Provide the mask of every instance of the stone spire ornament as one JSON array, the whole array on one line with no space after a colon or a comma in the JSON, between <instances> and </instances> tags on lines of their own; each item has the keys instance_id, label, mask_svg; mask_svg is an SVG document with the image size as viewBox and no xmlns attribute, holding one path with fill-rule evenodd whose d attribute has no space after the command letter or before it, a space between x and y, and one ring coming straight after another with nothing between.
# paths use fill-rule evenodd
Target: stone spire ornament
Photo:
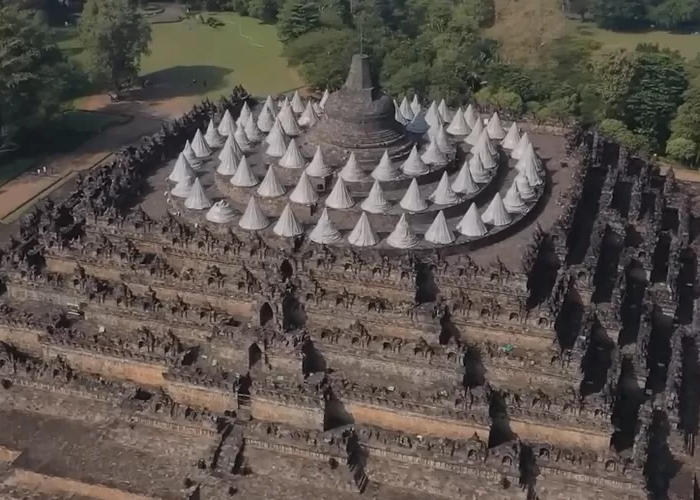
<instances>
[{"instance_id":1,"label":"stone spire ornament","mask_svg":"<svg viewBox=\"0 0 700 500\"><path fill-rule=\"evenodd\" d=\"M305 167L307 163L297 145L296 141L293 137L290 141L284 154L278 163L282 167L292 169L300 169Z\"/></svg>"},{"instance_id":2,"label":"stone spire ornament","mask_svg":"<svg viewBox=\"0 0 700 500\"><path fill-rule=\"evenodd\" d=\"M509 225L512 220L505 207L502 199L500 193L497 192L488 206L482 215L482 220L486 223L497 227Z\"/></svg>"},{"instance_id":3,"label":"stone spire ornament","mask_svg":"<svg viewBox=\"0 0 700 500\"><path fill-rule=\"evenodd\" d=\"M474 155L469 161L469 169L473 180L478 183L488 183L491 179L491 171L485 169L483 164L479 155Z\"/></svg>"},{"instance_id":4,"label":"stone spire ornament","mask_svg":"<svg viewBox=\"0 0 700 500\"><path fill-rule=\"evenodd\" d=\"M516 146L511 153L511 157L514 159L519 160L526 150L528 145L532 145L527 132L524 132L520 138Z\"/></svg>"},{"instance_id":5,"label":"stone spire ornament","mask_svg":"<svg viewBox=\"0 0 700 500\"><path fill-rule=\"evenodd\" d=\"M261 197L269 198L273 198L281 196L285 194L285 188L282 186L277 177L273 167L270 165L263 180L258 187L257 192Z\"/></svg>"},{"instance_id":6,"label":"stone spire ornament","mask_svg":"<svg viewBox=\"0 0 700 500\"><path fill-rule=\"evenodd\" d=\"M465 120L470 129L473 129L477 122L481 122L479 115L476 112L470 103L464 113ZM483 122L482 125L483 127Z\"/></svg>"},{"instance_id":7,"label":"stone spire ornament","mask_svg":"<svg viewBox=\"0 0 700 500\"><path fill-rule=\"evenodd\" d=\"M390 247L401 249L406 249L414 247L418 244L419 240L411 228L405 213L403 213L391 234L387 237L386 242Z\"/></svg>"},{"instance_id":8,"label":"stone spire ornament","mask_svg":"<svg viewBox=\"0 0 700 500\"><path fill-rule=\"evenodd\" d=\"M289 198L292 202L303 205L312 205L318 201L319 197L308 177L306 172L303 171L296 185Z\"/></svg>"},{"instance_id":9,"label":"stone spire ornament","mask_svg":"<svg viewBox=\"0 0 700 500\"><path fill-rule=\"evenodd\" d=\"M275 128L268 136L268 145L265 150L265 154L271 157L276 158L282 158L285 154L287 150L287 143L285 139L285 135L281 133L275 135Z\"/></svg>"},{"instance_id":10,"label":"stone spire ornament","mask_svg":"<svg viewBox=\"0 0 700 500\"><path fill-rule=\"evenodd\" d=\"M205 217L207 221L220 224L228 223L232 221L234 217L234 213L229 204L225 200L221 200L216 202L207 213Z\"/></svg>"},{"instance_id":11,"label":"stone spire ornament","mask_svg":"<svg viewBox=\"0 0 700 500\"><path fill-rule=\"evenodd\" d=\"M427 164L432 165L443 165L447 163L447 158L438 145L437 141L434 137L430 142L425 152L421 156L422 161Z\"/></svg>"},{"instance_id":12,"label":"stone spire ornament","mask_svg":"<svg viewBox=\"0 0 700 500\"><path fill-rule=\"evenodd\" d=\"M417 147L415 143L409 155L402 165L401 169L403 173L407 176L414 177L426 174L430 171L429 167L425 164L418 153Z\"/></svg>"},{"instance_id":13,"label":"stone spire ornament","mask_svg":"<svg viewBox=\"0 0 700 500\"><path fill-rule=\"evenodd\" d=\"M521 198L525 201L534 201L537 197L537 193L532 187L529 183L527 179L522 173L518 173L514 180Z\"/></svg>"},{"instance_id":14,"label":"stone spire ornament","mask_svg":"<svg viewBox=\"0 0 700 500\"><path fill-rule=\"evenodd\" d=\"M327 89L325 89L321 99L319 103L319 105L321 109L325 109L325 105L327 101L330 96L329 90Z\"/></svg>"},{"instance_id":15,"label":"stone spire ornament","mask_svg":"<svg viewBox=\"0 0 700 500\"><path fill-rule=\"evenodd\" d=\"M273 232L277 235L281 237L289 238L297 236L303 233L303 229L301 225L298 221L289 203L287 203L279 219L273 228Z\"/></svg>"},{"instance_id":16,"label":"stone spire ornament","mask_svg":"<svg viewBox=\"0 0 700 500\"><path fill-rule=\"evenodd\" d=\"M418 184L416 179L413 179L402 199L399 204L401 208L409 212L420 212L427 209L427 202L422 198Z\"/></svg>"},{"instance_id":17,"label":"stone spire ornament","mask_svg":"<svg viewBox=\"0 0 700 500\"><path fill-rule=\"evenodd\" d=\"M380 181L392 181L401 178L401 171L393 163L390 158L387 150L385 150L378 164L371 173L371 177Z\"/></svg>"},{"instance_id":18,"label":"stone spire ornament","mask_svg":"<svg viewBox=\"0 0 700 500\"><path fill-rule=\"evenodd\" d=\"M421 106L417 94L414 94L414 96L410 106L414 116L421 114Z\"/></svg>"},{"instance_id":19,"label":"stone spire ornament","mask_svg":"<svg viewBox=\"0 0 700 500\"><path fill-rule=\"evenodd\" d=\"M372 213L386 213L391 207L391 203L386 198L378 180L375 180L367 198L361 203L361 208L366 211Z\"/></svg>"},{"instance_id":20,"label":"stone spire ornament","mask_svg":"<svg viewBox=\"0 0 700 500\"><path fill-rule=\"evenodd\" d=\"M430 243L437 245L447 245L453 243L455 240L453 232L449 228L445 219L444 212L440 210L428 229L423 238Z\"/></svg>"},{"instance_id":21,"label":"stone spire ornament","mask_svg":"<svg viewBox=\"0 0 700 500\"><path fill-rule=\"evenodd\" d=\"M348 240L351 245L359 247L367 247L376 245L378 239L371 226L365 212L362 213L352 232L348 235Z\"/></svg>"},{"instance_id":22,"label":"stone spire ornament","mask_svg":"<svg viewBox=\"0 0 700 500\"><path fill-rule=\"evenodd\" d=\"M429 197L432 202L439 205L453 205L461 202L461 198L453 191L450 185L447 172L443 172L441 179L436 189Z\"/></svg>"},{"instance_id":23,"label":"stone spire ornament","mask_svg":"<svg viewBox=\"0 0 700 500\"><path fill-rule=\"evenodd\" d=\"M517 183L514 181L509 188L503 200L504 205L508 213L518 214L527 212L528 208L521 197L519 192L517 188Z\"/></svg>"},{"instance_id":24,"label":"stone spire ornament","mask_svg":"<svg viewBox=\"0 0 700 500\"><path fill-rule=\"evenodd\" d=\"M305 107L303 101L298 91L295 91L292 98L291 103L291 108L294 113L299 114L304 113Z\"/></svg>"},{"instance_id":25,"label":"stone spire ornament","mask_svg":"<svg viewBox=\"0 0 700 500\"><path fill-rule=\"evenodd\" d=\"M327 209L325 207L316 225L308 236L310 240L318 244L335 244L342 241L342 236L331 220Z\"/></svg>"},{"instance_id":26,"label":"stone spire ornament","mask_svg":"<svg viewBox=\"0 0 700 500\"><path fill-rule=\"evenodd\" d=\"M298 121L299 125L306 127L311 127L318 123L319 118L315 111L311 101L309 100L306 105L306 107L302 113Z\"/></svg>"},{"instance_id":27,"label":"stone spire ornament","mask_svg":"<svg viewBox=\"0 0 700 500\"><path fill-rule=\"evenodd\" d=\"M239 222L239 227L245 230L254 231L264 230L269 224L269 220L260 207L255 196L251 196L248 203L245 211Z\"/></svg>"},{"instance_id":28,"label":"stone spire ornament","mask_svg":"<svg viewBox=\"0 0 700 500\"><path fill-rule=\"evenodd\" d=\"M438 111L440 116L444 123L449 123L452 117L446 104L446 102L444 98L442 98L438 106Z\"/></svg>"},{"instance_id":29,"label":"stone spire ornament","mask_svg":"<svg viewBox=\"0 0 700 500\"><path fill-rule=\"evenodd\" d=\"M223 116L221 121L218 127L218 131L221 136L226 137L234 132L236 128L235 123L228 109L226 109Z\"/></svg>"},{"instance_id":30,"label":"stone spire ornament","mask_svg":"<svg viewBox=\"0 0 700 500\"><path fill-rule=\"evenodd\" d=\"M479 188L473 180L469 167L468 161L466 159L452 184L452 190L457 193L461 193L466 195L470 195L478 192Z\"/></svg>"},{"instance_id":31,"label":"stone spire ornament","mask_svg":"<svg viewBox=\"0 0 700 500\"><path fill-rule=\"evenodd\" d=\"M323 156L320 146L317 145L316 150L311 162L307 167L305 171L308 175L314 177L323 178L328 176L332 174L333 170L330 166L326 165Z\"/></svg>"},{"instance_id":32,"label":"stone spire ornament","mask_svg":"<svg viewBox=\"0 0 700 500\"><path fill-rule=\"evenodd\" d=\"M405 95L401 102L399 109L401 114L408 124L413 120L414 116L415 116L407 99Z\"/></svg>"},{"instance_id":33,"label":"stone spire ornament","mask_svg":"<svg viewBox=\"0 0 700 500\"><path fill-rule=\"evenodd\" d=\"M496 112L494 112L488 123L486 128L488 132L489 137L493 140L497 140L499 141L505 138L506 133L502 125L499 114Z\"/></svg>"},{"instance_id":34,"label":"stone spire ornament","mask_svg":"<svg viewBox=\"0 0 700 500\"><path fill-rule=\"evenodd\" d=\"M257 124L257 122L251 113L247 119L244 123L244 127L245 133L247 137L250 141L258 142L264 138L264 134L260 129Z\"/></svg>"},{"instance_id":35,"label":"stone spire ornament","mask_svg":"<svg viewBox=\"0 0 700 500\"><path fill-rule=\"evenodd\" d=\"M355 156L352 151L345 165L338 175L348 182L361 182L367 180L367 177L364 171L360 168L358 164Z\"/></svg>"},{"instance_id":36,"label":"stone spire ornament","mask_svg":"<svg viewBox=\"0 0 700 500\"><path fill-rule=\"evenodd\" d=\"M516 122L513 122L510 127L505 137L501 143L501 146L505 149L511 150L511 151L515 149L520 139L520 131Z\"/></svg>"},{"instance_id":37,"label":"stone spire ornament","mask_svg":"<svg viewBox=\"0 0 700 500\"><path fill-rule=\"evenodd\" d=\"M285 133L290 136L297 136L302 134L303 132L292 110L291 106L284 106L280 111L278 118L280 122Z\"/></svg>"},{"instance_id":38,"label":"stone spire ornament","mask_svg":"<svg viewBox=\"0 0 700 500\"><path fill-rule=\"evenodd\" d=\"M466 236L471 238L475 238L483 236L487 233L487 229L483 221L475 203L472 203L466 213L457 226L457 231Z\"/></svg>"},{"instance_id":39,"label":"stone spire ornament","mask_svg":"<svg viewBox=\"0 0 700 500\"><path fill-rule=\"evenodd\" d=\"M194 171L190 165L184 153L181 152L168 179L171 181L178 183L187 178L193 179L197 176Z\"/></svg>"},{"instance_id":40,"label":"stone spire ornament","mask_svg":"<svg viewBox=\"0 0 700 500\"><path fill-rule=\"evenodd\" d=\"M450 135L457 136L465 136L470 133L470 129L467 124L464 115L463 111L461 107L459 107L453 117L452 120L446 130Z\"/></svg>"},{"instance_id":41,"label":"stone spire ornament","mask_svg":"<svg viewBox=\"0 0 700 500\"><path fill-rule=\"evenodd\" d=\"M482 120L478 119L472 129L469 135L468 134L464 140L468 145L475 146L478 142L478 141L485 129Z\"/></svg>"},{"instance_id":42,"label":"stone spire ornament","mask_svg":"<svg viewBox=\"0 0 700 500\"><path fill-rule=\"evenodd\" d=\"M176 185L170 192L172 196L175 196L181 198L187 198L191 191L194 184L195 178L190 178L186 177L176 184Z\"/></svg>"},{"instance_id":43,"label":"stone spire ornament","mask_svg":"<svg viewBox=\"0 0 700 500\"><path fill-rule=\"evenodd\" d=\"M355 203L353 199L350 195L345 184L342 177L338 176L335 184L331 192L325 202L326 206L331 208L343 210L351 208Z\"/></svg>"},{"instance_id":44,"label":"stone spire ornament","mask_svg":"<svg viewBox=\"0 0 700 500\"><path fill-rule=\"evenodd\" d=\"M213 119L210 119L206 131L204 138L206 142L210 148L218 148L222 147L226 139L219 133L214 125Z\"/></svg>"},{"instance_id":45,"label":"stone spire ornament","mask_svg":"<svg viewBox=\"0 0 700 500\"><path fill-rule=\"evenodd\" d=\"M198 158L205 158L210 156L212 152L205 140L202 134L200 129L197 129L192 142L191 145L194 152Z\"/></svg>"},{"instance_id":46,"label":"stone spire ornament","mask_svg":"<svg viewBox=\"0 0 700 500\"><path fill-rule=\"evenodd\" d=\"M185 207L192 210L202 210L210 208L212 206L210 201L206 195L199 179L200 178L195 178L189 194L184 203Z\"/></svg>"},{"instance_id":47,"label":"stone spire ornament","mask_svg":"<svg viewBox=\"0 0 700 500\"><path fill-rule=\"evenodd\" d=\"M196 153L195 153L189 140L186 140L185 145L182 152L184 153L185 157L194 171L198 171L202 166L203 163L201 159L197 157Z\"/></svg>"},{"instance_id":48,"label":"stone spire ornament","mask_svg":"<svg viewBox=\"0 0 700 500\"><path fill-rule=\"evenodd\" d=\"M265 133L269 133L273 126L275 121L275 117L270 109L264 106L261 111L257 119L257 123L258 127L261 131Z\"/></svg>"},{"instance_id":49,"label":"stone spire ornament","mask_svg":"<svg viewBox=\"0 0 700 500\"><path fill-rule=\"evenodd\" d=\"M252 171L245 156L243 156L240 161L235 173L230 181L231 184L238 187L252 187L258 184L258 180Z\"/></svg>"}]
</instances>

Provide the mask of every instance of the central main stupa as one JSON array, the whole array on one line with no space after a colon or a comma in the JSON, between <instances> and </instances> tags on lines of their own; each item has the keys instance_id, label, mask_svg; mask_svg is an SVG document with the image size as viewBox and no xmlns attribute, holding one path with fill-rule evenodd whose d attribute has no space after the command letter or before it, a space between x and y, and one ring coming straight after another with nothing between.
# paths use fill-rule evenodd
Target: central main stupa
<instances>
[{"instance_id":1,"label":"central main stupa","mask_svg":"<svg viewBox=\"0 0 700 500\"><path fill-rule=\"evenodd\" d=\"M306 138L306 147L312 154L316 145L320 145L329 162L341 166L353 151L359 163L374 167L387 149L392 161L403 161L410 152L412 144L403 126L395 120L395 109L392 99L373 87L367 55L357 54L353 58L348 76L342 88L329 96L324 108L325 113L319 123L310 130Z\"/></svg>"}]
</instances>

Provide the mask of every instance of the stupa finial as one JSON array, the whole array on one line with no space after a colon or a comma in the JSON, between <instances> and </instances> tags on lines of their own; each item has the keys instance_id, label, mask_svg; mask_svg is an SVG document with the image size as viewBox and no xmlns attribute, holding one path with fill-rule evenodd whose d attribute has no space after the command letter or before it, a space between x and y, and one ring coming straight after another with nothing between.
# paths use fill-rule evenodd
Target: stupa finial
<instances>
[{"instance_id":1,"label":"stupa finial","mask_svg":"<svg viewBox=\"0 0 700 500\"><path fill-rule=\"evenodd\" d=\"M352 58L351 65L344 87L348 90L353 90L355 91L371 89L372 87L372 82L368 56L363 54L355 54Z\"/></svg>"}]
</instances>

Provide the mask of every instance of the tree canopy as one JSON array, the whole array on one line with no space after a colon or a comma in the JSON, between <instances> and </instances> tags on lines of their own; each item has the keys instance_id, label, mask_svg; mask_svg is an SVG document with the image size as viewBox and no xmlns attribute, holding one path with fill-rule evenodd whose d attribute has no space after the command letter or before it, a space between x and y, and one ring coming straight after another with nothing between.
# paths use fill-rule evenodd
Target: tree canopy
<instances>
[{"instance_id":1,"label":"tree canopy","mask_svg":"<svg viewBox=\"0 0 700 500\"><path fill-rule=\"evenodd\" d=\"M140 68L140 61L142 56L149 53L149 46L151 39L151 27L141 13L127 0L86 0L79 24L80 37L87 57L87 68L93 78L100 81L108 82L115 88L119 88L121 84L137 76Z\"/></svg>"}]
</instances>

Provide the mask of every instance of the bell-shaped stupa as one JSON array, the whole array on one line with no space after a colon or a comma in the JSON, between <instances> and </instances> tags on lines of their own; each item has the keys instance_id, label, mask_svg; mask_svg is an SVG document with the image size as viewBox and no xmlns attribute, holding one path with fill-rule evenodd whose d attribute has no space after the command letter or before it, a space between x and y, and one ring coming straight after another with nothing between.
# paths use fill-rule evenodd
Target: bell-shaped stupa
<instances>
[{"instance_id":1,"label":"bell-shaped stupa","mask_svg":"<svg viewBox=\"0 0 700 500\"><path fill-rule=\"evenodd\" d=\"M406 249L411 248L417 245L419 241L417 237L411 228L405 213L404 212L399 220L394 229L387 238L386 242L389 246L400 249Z\"/></svg>"},{"instance_id":2,"label":"bell-shaped stupa","mask_svg":"<svg viewBox=\"0 0 700 500\"><path fill-rule=\"evenodd\" d=\"M288 238L297 236L303 232L303 228L297 219L290 205L287 203L279 219L273 228L273 232L279 236Z\"/></svg>"},{"instance_id":3,"label":"bell-shaped stupa","mask_svg":"<svg viewBox=\"0 0 700 500\"><path fill-rule=\"evenodd\" d=\"M424 235L424 239L430 243L438 245L445 245L453 243L455 238L452 232L449 228L443 212L441 209Z\"/></svg>"}]
</instances>

